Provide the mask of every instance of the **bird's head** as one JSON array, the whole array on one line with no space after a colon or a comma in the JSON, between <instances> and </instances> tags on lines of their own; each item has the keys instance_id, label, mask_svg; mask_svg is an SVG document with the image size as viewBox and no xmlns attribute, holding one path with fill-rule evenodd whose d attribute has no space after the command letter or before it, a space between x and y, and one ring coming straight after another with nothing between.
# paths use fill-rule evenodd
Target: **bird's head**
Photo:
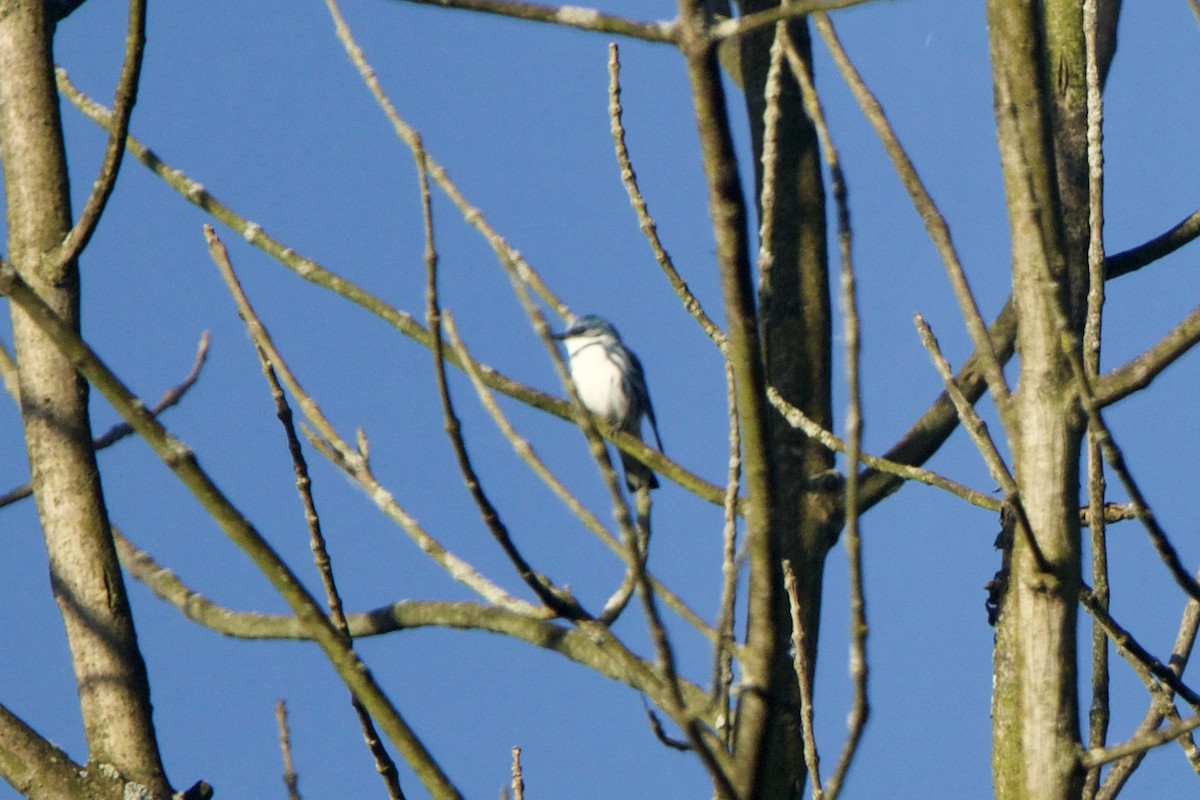
<instances>
[{"instance_id":1,"label":"bird's head","mask_svg":"<svg viewBox=\"0 0 1200 800\"><path fill-rule=\"evenodd\" d=\"M619 335L614 326L606 320L596 315L588 314L574 318L564 332L553 334L553 338L564 341L567 345L569 351L573 353L581 346L595 342L606 344L615 343L621 341Z\"/></svg>"}]
</instances>

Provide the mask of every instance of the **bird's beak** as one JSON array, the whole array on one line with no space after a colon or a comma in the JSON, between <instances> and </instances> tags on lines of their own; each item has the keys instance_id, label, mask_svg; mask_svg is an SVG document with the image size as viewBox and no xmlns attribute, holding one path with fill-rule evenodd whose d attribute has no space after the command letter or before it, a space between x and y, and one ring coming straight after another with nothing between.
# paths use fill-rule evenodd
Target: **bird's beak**
<instances>
[{"instance_id":1,"label":"bird's beak","mask_svg":"<svg viewBox=\"0 0 1200 800\"><path fill-rule=\"evenodd\" d=\"M552 333L551 337L556 340L564 340L569 336L565 331L561 333Z\"/></svg>"}]
</instances>

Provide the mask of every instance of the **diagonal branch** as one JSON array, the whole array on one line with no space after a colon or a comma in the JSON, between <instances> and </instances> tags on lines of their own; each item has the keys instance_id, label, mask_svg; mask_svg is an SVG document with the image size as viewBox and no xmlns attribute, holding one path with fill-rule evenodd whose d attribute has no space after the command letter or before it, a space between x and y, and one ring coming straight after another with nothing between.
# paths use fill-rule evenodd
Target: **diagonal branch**
<instances>
[{"instance_id":1,"label":"diagonal branch","mask_svg":"<svg viewBox=\"0 0 1200 800\"><path fill-rule=\"evenodd\" d=\"M277 417L283 426L295 477L295 484L303 506L310 539L310 549L325 592L330 619L349 646L350 638L341 595L336 582L312 491L312 483L303 450L295 429L293 414L272 363L264 350L256 346L256 352L274 403ZM370 714L361 702L351 693L351 706L358 720L366 745L391 800L405 800L395 764L382 742ZM286 716L280 700L280 719L282 746L287 772L292 774L292 789L296 776L291 770L290 750L287 741Z\"/></svg>"},{"instance_id":2,"label":"diagonal branch","mask_svg":"<svg viewBox=\"0 0 1200 800\"><path fill-rule=\"evenodd\" d=\"M1196 211L1167 231L1146 243L1106 258L1105 266L1106 278L1110 280L1137 270L1174 252L1200 236L1200 211Z\"/></svg>"},{"instance_id":3,"label":"diagonal branch","mask_svg":"<svg viewBox=\"0 0 1200 800\"><path fill-rule=\"evenodd\" d=\"M1138 642L1125 628L1115 621L1091 589L1084 587L1080 592L1080 603L1096 621L1121 654L1135 666L1140 665L1196 710L1200 710L1200 695L1183 683L1179 675L1156 658Z\"/></svg>"},{"instance_id":4,"label":"diagonal branch","mask_svg":"<svg viewBox=\"0 0 1200 800\"><path fill-rule=\"evenodd\" d=\"M1189 661L1200 627L1200 603L1190 599L1186 605L1169 661L1169 669L1177 676L1182 675ZM1118 760L1109 771L1096 796L1097 800L1113 800L1119 793L1132 774L1141 763L1145 752L1127 756ZM1164 718L1163 704L1152 701L1150 708L1137 729L1137 735L1158 730Z\"/></svg>"},{"instance_id":5,"label":"diagonal branch","mask_svg":"<svg viewBox=\"0 0 1200 800\"><path fill-rule=\"evenodd\" d=\"M1101 407L1112 404L1147 386L1163 371L1186 353L1200 341L1200 305L1189 315L1151 347L1130 361L1100 378L1094 389L1096 403Z\"/></svg>"},{"instance_id":6,"label":"diagonal branch","mask_svg":"<svg viewBox=\"0 0 1200 800\"><path fill-rule=\"evenodd\" d=\"M108 367L54 310L7 264L0 266L0 295L7 295L46 335L78 371L96 387L190 491L231 540L250 557L299 618L306 632L317 642L344 683L362 701L395 744L431 794L438 799L462 797L364 665L326 617L317 602L244 515L234 507L199 464L189 448L168 432Z\"/></svg>"},{"instance_id":7,"label":"diagonal branch","mask_svg":"<svg viewBox=\"0 0 1200 800\"><path fill-rule=\"evenodd\" d=\"M569 628L556 621L534 619L499 607L470 602L418 601L403 600L365 612L346 614L350 635L357 639L427 627L495 633L557 653L612 680L620 682L656 698L662 697L662 681L645 661L633 655L599 626ZM314 638L305 622L297 616L235 611L221 606L193 589L118 532L115 538L123 567L160 599L177 609L184 617L221 635L252 640L305 640ZM714 716L712 704L702 688L681 678L679 686L690 712L707 719Z\"/></svg>"},{"instance_id":8,"label":"diagonal branch","mask_svg":"<svg viewBox=\"0 0 1200 800\"><path fill-rule=\"evenodd\" d=\"M577 6L555 6L511 0L404 0L415 5L426 5L493 14L515 19L558 25L593 32L620 35L635 39L657 43L672 43L675 39L675 22L644 22L605 13L589 8Z\"/></svg>"},{"instance_id":9,"label":"diagonal branch","mask_svg":"<svg viewBox=\"0 0 1200 800\"><path fill-rule=\"evenodd\" d=\"M124 60L114 96L113 120L100 170L87 201L76 222L57 249L48 255L49 261L60 266L76 259L90 241L115 185L125 151L124 143L128 133L132 113L137 97L146 36L146 0L130 0L128 27L126 38Z\"/></svg>"},{"instance_id":10,"label":"diagonal branch","mask_svg":"<svg viewBox=\"0 0 1200 800\"><path fill-rule=\"evenodd\" d=\"M967 281L966 274L952 240L948 226L918 174L878 101L870 91L849 58L826 14L816 14L814 24L829 49L838 69L882 143L944 263L946 271L976 351L981 357L981 365L994 401L1002 417L1007 419L1010 393L998 353L993 349L992 340Z\"/></svg>"},{"instance_id":11,"label":"diagonal branch","mask_svg":"<svg viewBox=\"0 0 1200 800\"><path fill-rule=\"evenodd\" d=\"M1014 512L1016 525L1028 544L1040 572L1049 574L1050 568L1037 541L1020 499L1018 485L1003 459L984 422L955 384L950 369L931 330L921 315L917 313L915 320L921 339L944 383L964 427L987 465L991 476L1000 486L1005 495L1005 505Z\"/></svg>"},{"instance_id":12,"label":"diagonal branch","mask_svg":"<svg viewBox=\"0 0 1200 800\"><path fill-rule=\"evenodd\" d=\"M864 4L873 0L793 0L769 9L719 21L710 28L710 36L717 40L743 36L775 25L779 22L804 17L823 12L842 9Z\"/></svg>"},{"instance_id":13,"label":"diagonal branch","mask_svg":"<svg viewBox=\"0 0 1200 800\"><path fill-rule=\"evenodd\" d=\"M207 330L202 335L192 369L181 383L168 390L150 410L151 414L157 416L180 402L184 396L198 380L200 372L206 360L210 339ZM94 439L93 443L96 450L104 449L127 437L133 433L133 429L128 423L122 422L114 425L107 431ZM32 495L32 485L27 483L0 495L0 508L4 507Z\"/></svg>"},{"instance_id":14,"label":"diagonal branch","mask_svg":"<svg viewBox=\"0 0 1200 800\"><path fill-rule=\"evenodd\" d=\"M20 794L32 800L50 800L54 798L93 797L97 800L121 800L124 795L123 781L112 779L74 763L65 752L41 736L5 706L0 705L0 776Z\"/></svg>"},{"instance_id":15,"label":"diagonal branch","mask_svg":"<svg viewBox=\"0 0 1200 800\"><path fill-rule=\"evenodd\" d=\"M679 274L658 235L656 223L649 213L647 202L639 187L626 142L622 116L623 110L620 101L620 64L617 44L609 44L609 105L610 127L622 180L639 223L639 227L649 243L656 260L684 307L723 353L727 351L727 338L716 323L711 320L687 284Z\"/></svg>"}]
</instances>

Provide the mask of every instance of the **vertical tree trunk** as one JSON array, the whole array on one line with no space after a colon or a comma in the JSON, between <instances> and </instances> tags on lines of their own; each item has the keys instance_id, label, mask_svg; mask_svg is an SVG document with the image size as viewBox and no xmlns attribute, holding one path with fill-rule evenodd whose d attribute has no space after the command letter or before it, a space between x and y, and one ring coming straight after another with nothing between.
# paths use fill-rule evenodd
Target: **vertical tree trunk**
<instances>
[{"instance_id":1,"label":"vertical tree trunk","mask_svg":"<svg viewBox=\"0 0 1200 800\"><path fill-rule=\"evenodd\" d=\"M988 9L997 123L1013 247L1013 296L1018 321L1019 385L1003 418L1013 453L1018 488L1031 530L1014 534L1008 592L1003 603L997 631L993 709L993 771L997 798L1063 799L1078 797L1082 779L1077 760L1079 741L1076 644L1077 598L1080 586L1079 455L1084 426L1061 336L1064 329L1080 333L1086 294L1087 191L1082 30L1077 3L1060 1L989 0Z\"/></svg>"},{"instance_id":2,"label":"vertical tree trunk","mask_svg":"<svg viewBox=\"0 0 1200 800\"><path fill-rule=\"evenodd\" d=\"M768 243L774 264L760 279L759 312L767 380L783 397L823 427L831 429L831 322L827 262L825 202L820 153L815 130L803 107L799 85L786 67L782 77L777 152L773 235ZM796 571L808 673L814 676L825 558L836 539L842 515L840 487L814 484L812 478L834 468L833 454L771 411L770 444L775 489L772 530L779 539L779 552ZM780 648L773 666L776 714L765 761L762 798L789 800L802 796L807 775L801 737L799 689L789 650ZM756 167L756 201L761 199L765 99L764 94L774 28L766 28L742 39L739 59ZM789 32L799 51L811 64L811 44L806 20L789 24ZM792 627L787 595L780 587L775 594L776 628L784 635ZM744 0L739 5L743 15L777 6L777 0Z\"/></svg>"},{"instance_id":3,"label":"vertical tree trunk","mask_svg":"<svg viewBox=\"0 0 1200 800\"><path fill-rule=\"evenodd\" d=\"M87 407L87 386L49 340L15 305L12 318L22 400L22 412L33 486L49 558L51 580L69 640L91 763L112 765L126 779L142 785L156 798L169 794L152 727L148 685L113 544L96 466ZM0 5L0 142L7 204L8 256L15 268L59 314L79 328L79 275L74 262L54 269L42 259L59 244L70 227L69 191L51 52L53 22L46 19L42 0L4 0Z\"/></svg>"}]
</instances>

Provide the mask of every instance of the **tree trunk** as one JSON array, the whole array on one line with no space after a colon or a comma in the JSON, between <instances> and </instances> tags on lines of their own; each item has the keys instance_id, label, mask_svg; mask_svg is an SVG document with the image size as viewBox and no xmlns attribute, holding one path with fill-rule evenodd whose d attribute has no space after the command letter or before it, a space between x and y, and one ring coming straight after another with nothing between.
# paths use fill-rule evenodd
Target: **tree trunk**
<instances>
[{"instance_id":1,"label":"tree trunk","mask_svg":"<svg viewBox=\"0 0 1200 800\"><path fill-rule=\"evenodd\" d=\"M798 83L785 66L782 77L777 150L773 233L768 244L773 264L760 275L759 312L767 380L788 401L826 429L831 429L831 330L824 189L819 148L814 126L804 110ZM771 411L770 444L775 491L772 526L782 558L790 561L796 573L809 676L814 676L825 558L836 539L842 517L839 484L815 484L811 479L834 468L833 454ZM775 719L768 741L761 798L789 800L802 796L807 776L801 735L799 686L789 651L780 647L773 662ZM773 26L742 38L739 61L754 152L759 221L764 213L761 203L765 92ZM776 629L784 636L792 630L788 598L780 585L775 594ZM811 43L806 20L790 23L789 32L802 56L811 64ZM745 0L739 4L744 15L779 5L773 0ZM778 568L774 580L782 581Z\"/></svg>"},{"instance_id":2,"label":"tree trunk","mask_svg":"<svg viewBox=\"0 0 1200 800\"><path fill-rule=\"evenodd\" d=\"M1019 385L1003 417L1012 450L1020 499L1030 527L1025 531L1019 521L1013 537L1010 574L997 629L993 710L993 769L996 797L1052 800L1078 797L1083 776L1078 766L1079 731L1076 646L1077 598L1081 582L1079 518L1079 456L1084 427L1061 334L1081 331L1086 298L1088 221L1082 25L1077 2L1022 0L989 0L988 9L997 123L1012 243L1014 305L1018 321Z\"/></svg>"},{"instance_id":3,"label":"tree trunk","mask_svg":"<svg viewBox=\"0 0 1200 800\"><path fill-rule=\"evenodd\" d=\"M58 350L15 305L11 316L19 374L23 420L33 488L49 557L51 583L68 636L91 763L109 765L159 798L169 794L153 732L147 675L137 643L100 486L87 407L88 387ZM0 138L7 206L8 256L16 270L64 318L79 328L79 276L75 262L55 267L42 257L59 245L70 228L69 190L51 51L53 27L40 0L7 0L0 4Z\"/></svg>"}]
</instances>

